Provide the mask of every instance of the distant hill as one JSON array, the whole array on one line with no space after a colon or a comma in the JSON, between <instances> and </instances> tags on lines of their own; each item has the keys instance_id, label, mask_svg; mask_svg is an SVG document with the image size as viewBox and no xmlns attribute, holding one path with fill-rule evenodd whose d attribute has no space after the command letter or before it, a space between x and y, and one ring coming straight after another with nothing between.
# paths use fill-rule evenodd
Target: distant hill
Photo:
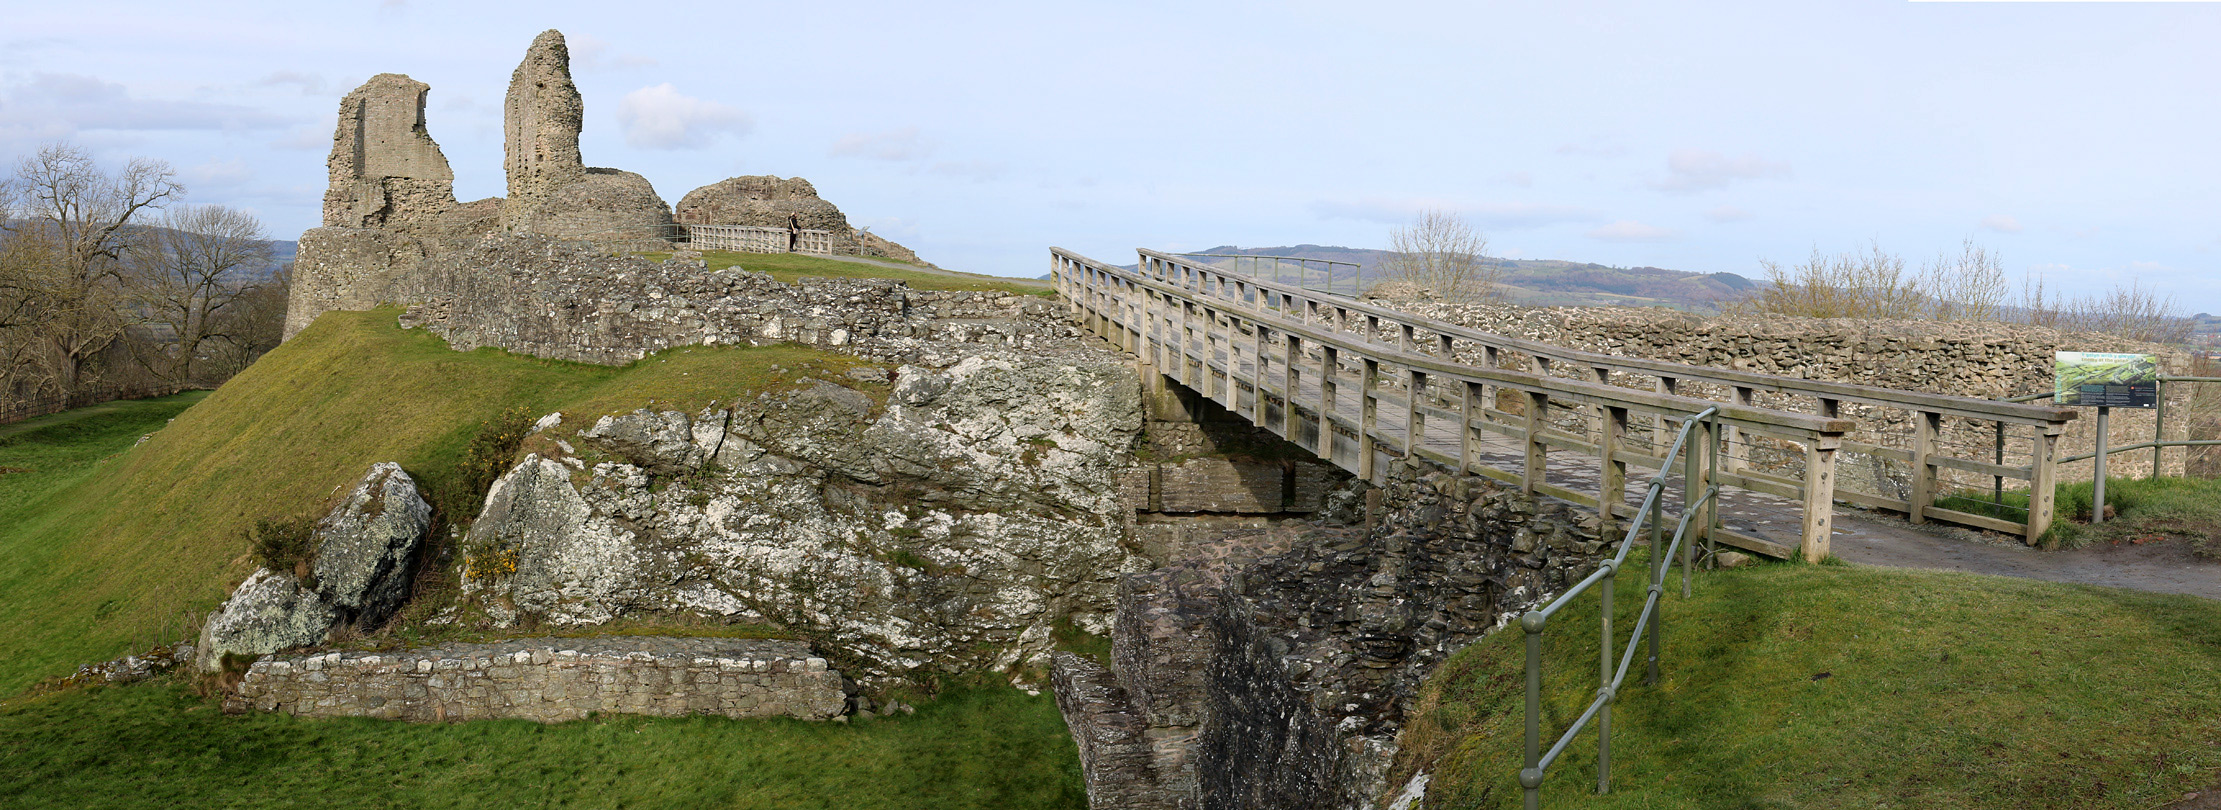
<instances>
[{"instance_id":1,"label":"distant hill","mask_svg":"<svg viewBox=\"0 0 2221 810\"><path fill-rule=\"evenodd\" d=\"M1651 267L1623 267L1558 260L1526 260L1492 259L1508 267L1503 281L1514 303L1539 306L1661 306L1693 312L1717 312L1721 304L1738 297L1755 285L1750 279L1734 273L1700 273ZM1390 251L1305 244L1292 246L1248 248L1221 246L1196 252L1204 254L1266 256L1329 260L1356 264L1366 283L1375 280L1380 262ZM1346 280L1348 276L1337 273L1337 279Z\"/></svg>"}]
</instances>

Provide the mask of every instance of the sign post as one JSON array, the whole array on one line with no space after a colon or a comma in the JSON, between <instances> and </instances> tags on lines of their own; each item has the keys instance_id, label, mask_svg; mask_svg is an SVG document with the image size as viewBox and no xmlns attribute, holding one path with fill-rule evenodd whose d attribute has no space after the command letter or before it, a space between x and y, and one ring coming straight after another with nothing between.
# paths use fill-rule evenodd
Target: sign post
<instances>
[{"instance_id":1,"label":"sign post","mask_svg":"<svg viewBox=\"0 0 2221 810\"><path fill-rule=\"evenodd\" d=\"M2056 352L2055 357L2055 381L2054 402L2060 405L2097 407L2093 488L2092 523L2103 523L2105 516L2105 495L2109 448L2109 411L2115 407L2152 408L2157 407L2160 371L2156 356L2144 354L2078 352Z\"/></svg>"}]
</instances>

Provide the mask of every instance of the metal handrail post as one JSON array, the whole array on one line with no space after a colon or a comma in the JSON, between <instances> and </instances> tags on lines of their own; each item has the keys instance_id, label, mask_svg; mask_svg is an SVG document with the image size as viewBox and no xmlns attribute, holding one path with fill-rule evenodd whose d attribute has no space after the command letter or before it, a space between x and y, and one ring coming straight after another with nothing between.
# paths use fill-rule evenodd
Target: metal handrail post
<instances>
[{"instance_id":1,"label":"metal handrail post","mask_svg":"<svg viewBox=\"0 0 2221 810\"><path fill-rule=\"evenodd\" d=\"M1656 496L1658 488L1654 483L1650 506L1637 520L1649 519L1650 525L1650 573L1647 590L1651 595L1659 592L1670 567L1670 560L1665 560L1662 545L1663 523L1660 512L1662 505L1658 504ZM1662 610L1659 617L1650 624L1645 685L1656 685L1660 679L1659 661L1662 629Z\"/></svg>"},{"instance_id":2,"label":"metal handrail post","mask_svg":"<svg viewBox=\"0 0 2221 810\"><path fill-rule=\"evenodd\" d=\"M1604 565L1605 574L1602 583L1601 599L1600 678L1599 694L1604 703L1598 714L1599 727L1598 794L1608 794L1610 787L1610 746L1611 738L1613 662L1613 625L1614 595L1617 565L1608 560Z\"/></svg>"},{"instance_id":3,"label":"metal handrail post","mask_svg":"<svg viewBox=\"0 0 2221 810\"><path fill-rule=\"evenodd\" d=\"M1525 635L1526 653L1525 738L1525 767L1520 773L1518 779L1524 790L1524 810L1540 810L1540 787L1543 780L1543 773L1540 766L1541 662L1541 634L1548 620L1540 611L1531 611L1520 619Z\"/></svg>"}]
</instances>

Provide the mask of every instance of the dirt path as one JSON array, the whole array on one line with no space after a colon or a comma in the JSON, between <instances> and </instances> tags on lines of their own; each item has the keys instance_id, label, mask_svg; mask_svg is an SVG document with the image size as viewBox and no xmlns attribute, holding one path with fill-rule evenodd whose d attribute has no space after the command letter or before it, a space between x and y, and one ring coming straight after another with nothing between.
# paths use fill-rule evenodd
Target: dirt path
<instances>
[{"instance_id":1,"label":"dirt path","mask_svg":"<svg viewBox=\"0 0 2221 810\"><path fill-rule=\"evenodd\" d=\"M1831 548L1834 555L1850 564L1945 570L2096 585L2221 599L2221 563L2194 557L2182 540L2137 545L2101 545L2077 550L2045 551L1999 541L1957 528L1915 526L1903 520L1839 508Z\"/></svg>"}]
</instances>

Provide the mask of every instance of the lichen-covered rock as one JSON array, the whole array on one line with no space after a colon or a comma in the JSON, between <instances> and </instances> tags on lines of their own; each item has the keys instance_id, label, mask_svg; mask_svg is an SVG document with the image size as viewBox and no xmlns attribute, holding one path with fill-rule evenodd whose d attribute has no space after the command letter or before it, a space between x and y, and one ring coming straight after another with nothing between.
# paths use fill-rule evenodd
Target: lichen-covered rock
<instances>
[{"instance_id":1,"label":"lichen-covered rock","mask_svg":"<svg viewBox=\"0 0 2221 810\"><path fill-rule=\"evenodd\" d=\"M398 609L409 593L411 559L431 525L431 508L418 491L413 479L397 464L384 462L374 465L342 504L317 523L313 569L319 593L332 605L350 614L357 622L375 625Z\"/></svg>"},{"instance_id":2,"label":"lichen-covered rock","mask_svg":"<svg viewBox=\"0 0 2221 810\"><path fill-rule=\"evenodd\" d=\"M410 560L430 526L431 510L410 478L396 463L376 463L339 505L315 524L309 582L298 580L290 573L258 568L204 624L196 649L196 664L205 671L217 668L225 654L259 655L323 642L333 628L347 622L369 627L383 621L406 600L411 580Z\"/></svg>"},{"instance_id":3,"label":"lichen-covered rock","mask_svg":"<svg viewBox=\"0 0 2221 810\"><path fill-rule=\"evenodd\" d=\"M206 672L218 669L225 654L263 655L280 650L320 643L341 618L341 611L290 576L261 568L254 572L204 623L195 648L197 666Z\"/></svg>"},{"instance_id":4,"label":"lichen-covered rock","mask_svg":"<svg viewBox=\"0 0 2221 810\"><path fill-rule=\"evenodd\" d=\"M825 382L693 414L643 411L603 419L568 438L580 453L609 460L531 456L498 480L465 542L466 594L498 623L596 624L635 613L683 613L781 625L846 654L852 678L886 678L918 670L953 672L1039 663L1051 647L1050 628L1062 619L1106 631L1118 574L1148 567L1128 545L1117 484L1142 423L1138 379L1116 357L1054 358L976 356L942 370L903 366L889 388L857 389Z\"/></svg>"}]
</instances>

